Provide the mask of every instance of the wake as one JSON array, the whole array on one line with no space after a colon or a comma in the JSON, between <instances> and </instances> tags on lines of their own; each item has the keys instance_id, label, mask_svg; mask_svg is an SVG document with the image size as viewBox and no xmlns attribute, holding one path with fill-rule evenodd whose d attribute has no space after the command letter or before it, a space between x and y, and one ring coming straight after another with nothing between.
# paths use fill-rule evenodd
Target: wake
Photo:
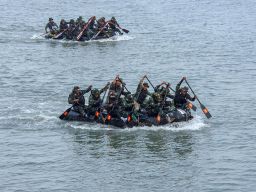
<instances>
[{"instance_id":1,"label":"wake","mask_svg":"<svg viewBox=\"0 0 256 192\"><path fill-rule=\"evenodd\" d=\"M136 38L133 37L125 34L121 35L116 35L112 37L106 39L102 39L86 41L77 41L69 40L61 39L63 40L53 39L46 39L45 40L44 35L40 34L35 34L29 39L45 42L53 42L65 43L74 44L86 44L96 42L102 42L100 43L108 42L125 41L131 40Z\"/></svg>"},{"instance_id":2,"label":"wake","mask_svg":"<svg viewBox=\"0 0 256 192\"><path fill-rule=\"evenodd\" d=\"M65 123L64 127L69 128L77 129L92 130L107 130L126 131L131 131L146 130L155 131L164 130L176 132L189 130L190 131L196 131L208 126L204 121L203 121L201 116L195 116L194 119L191 120L187 122L179 122L165 125L161 126L154 126L150 127L146 126L129 128L122 129L113 127L113 126L106 125L95 123L74 122L69 122Z\"/></svg>"}]
</instances>

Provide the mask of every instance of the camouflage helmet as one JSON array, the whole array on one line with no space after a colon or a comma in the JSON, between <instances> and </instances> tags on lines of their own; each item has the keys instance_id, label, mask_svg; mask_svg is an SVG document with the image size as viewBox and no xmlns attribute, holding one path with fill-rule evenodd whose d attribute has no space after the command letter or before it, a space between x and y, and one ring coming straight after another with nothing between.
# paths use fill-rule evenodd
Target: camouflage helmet
<instances>
[{"instance_id":1,"label":"camouflage helmet","mask_svg":"<svg viewBox=\"0 0 256 192\"><path fill-rule=\"evenodd\" d=\"M185 87L181 88L182 90L187 91L188 91L188 87L187 86L183 86Z\"/></svg>"},{"instance_id":2,"label":"camouflage helmet","mask_svg":"<svg viewBox=\"0 0 256 192\"><path fill-rule=\"evenodd\" d=\"M127 96L126 94L125 100L129 102L133 101L133 97L132 94L128 94Z\"/></svg>"},{"instance_id":3,"label":"camouflage helmet","mask_svg":"<svg viewBox=\"0 0 256 192\"><path fill-rule=\"evenodd\" d=\"M94 88L91 92L91 94L95 97L99 97L100 93L98 89Z\"/></svg>"},{"instance_id":4,"label":"camouflage helmet","mask_svg":"<svg viewBox=\"0 0 256 192\"><path fill-rule=\"evenodd\" d=\"M161 98L160 94L156 92L157 93L153 93L152 96L152 98L156 101L160 101L161 99Z\"/></svg>"},{"instance_id":5,"label":"camouflage helmet","mask_svg":"<svg viewBox=\"0 0 256 192\"><path fill-rule=\"evenodd\" d=\"M80 89L80 87L78 86L74 86L73 88L73 92L74 92Z\"/></svg>"}]
</instances>

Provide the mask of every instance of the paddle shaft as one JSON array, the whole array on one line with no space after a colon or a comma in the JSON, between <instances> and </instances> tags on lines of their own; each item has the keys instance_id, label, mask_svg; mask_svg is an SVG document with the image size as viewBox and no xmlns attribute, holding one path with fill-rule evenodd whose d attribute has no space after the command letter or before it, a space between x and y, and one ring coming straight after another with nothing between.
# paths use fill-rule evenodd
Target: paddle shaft
<instances>
[{"instance_id":1,"label":"paddle shaft","mask_svg":"<svg viewBox=\"0 0 256 192\"><path fill-rule=\"evenodd\" d=\"M104 29L108 24L108 22L106 22L106 24L101 28L99 32L90 39L91 40L95 39Z\"/></svg>"},{"instance_id":2,"label":"paddle shaft","mask_svg":"<svg viewBox=\"0 0 256 192\"><path fill-rule=\"evenodd\" d=\"M116 26L120 29L126 33L129 33L129 30L125 29L121 27L120 26L119 24L115 24L110 21L108 23L112 24Z\"/></svg>"},{"instance_id":3,"label":"paddle shaft","mask_svg":"<svg viewBox=\"0 0 256 192\"><path fill-rule=\"evenodd\" d=\"M195 93L185 78L185 81L194 95L195 97L196 94ZM198 98L197 96L196 98L198 101L201 106L202 104Z\"/></svg>"},{"instance_id":4,"label":"paddle shaft","mask_svg":"<svg viewBox=\"0 0 256 192\"><path fill-rule=\"evenodd\" d=\"M62 34L68 30L68 28L64 30L58 34L54 37L52 38L54 39L59 38Z\"/></svg>"},{"instance_id":5,"label":"paddle shaft","mask_svg":"<svg viewBox=\"0 0 256 192\"><path fill-rule=\"evenodd\" d=\"M155 91L155 87L154 86L148 78L149 77L145 76L148 81Z\"/></svg>"},{"instance_id":6,"label":"paddle shaft","mask_svg":"<svg viewBox=\"0 0 256 192\"><path fill-rule=\"evenodd\" d=\"M106 89L102 99L102 101L98 109L99 112L104 124L105 124L105 120L106 120L103 116L101 112L101 110L104 100L106 94L108 89Z\"/></svg>"},{"instance_id":7,"label":"paddle shaft","mask_svg":"<svg viewBox=\"0 0 256 192\"><path fill-rule=\"evenodd\" d=\"M84 32L88 27L94 17L94 16L90 18L87 23L79 34L76 39L79 40L80 40L80 39L82 36Z\"/></svg>"},{"instance_id":8,"label":"paddle shaft","mask_svg":"<svg viewBox=\"0 0 256 192\"><path fill-rule=\"evenodd\" d=\"M126 90L128 92L130 92L127 88L119 77L117 77L123 86Z\"/></svg>"}]
</instances>

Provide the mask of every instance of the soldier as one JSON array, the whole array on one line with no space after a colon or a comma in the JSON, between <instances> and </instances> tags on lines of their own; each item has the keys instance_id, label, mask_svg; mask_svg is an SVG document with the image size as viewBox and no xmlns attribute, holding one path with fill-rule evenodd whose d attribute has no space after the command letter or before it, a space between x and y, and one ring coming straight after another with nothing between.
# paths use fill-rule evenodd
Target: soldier
<instances>
[{"instance_id":1,"label":"soldier","mask_svg":"<svg viewBox=\"0 0 256 192\"><path fill-rule=\"evenodd\" d=\"M120 95L120 94L125 96L132 93L128 92L130 91L125 92L124 90L124 86L126 85L123 81L119 76L118 74L115 79L114 79L110 85L110 89L109 94L112 90L113 93L114 91L116 95Z\"/></svg>"},{"instance_id":2,"label":"soldier","mask_svg":"<svg viewBox=\"0 0 256 192\"><path fill-rule=\"evenodd\" d=\"M85 101L84 94L89 92L91 90L92 86L90 85L87 89L83 90L82 89L81 91L79 86L74 86L74 87L71 93L68 98L68 103L73 105L74 112L75 111L76 111L80 113L81 115L85 117Z\"/></svg>"},{"instance_id":3,"label":"soldier","mask_svg":"<svg viewBox=\"0 0 256 192\"><path fill-rule=\"evenodd\" d=\"M67 39L72 40L75 36L76 38L76 36L78 33L78 27L75 22L74 19L71 19L69 22L69 24L66 37Z\"/></svg>"},{"instance_id":4,"label":"soldier","mask_svg":"<svg viewBox=\"0 0 256 192\"><path fill-rule=\"evenodd\" d=\"M61 32L67 29L68 29L68 25L66 21L63 19L61 19L59 27L59 32Z\"/></svg>"},{"instance_id":5,"label":"soldier","mask_svg":"<svg viewBox=\"0 0 256 192\"><path fill-rule=\"evenodd\" d=\"M100 96L103 92L107 91L107 90L109 87L109 82L105 87L100 90L96 89L96 88L91 91L91 95L89 97L88 114L89 115L95 115L96 111L98 111L101 106L103 102L103 101Z\"/></svg>"},{"instance_id":6,"label":"soldier","mask_svg":"<svg viewBox=\"0 0 256 192\"><path fill-rule=\"evenodd\" d=\"M53 35L57 33L58 25L54 22L52 18L49 18L49 22L46 24L45 29L46 33L48 33L47 29L49 29L49 32Z\"/></svg>"},{"instance_id":7,"label":"soldier","mask_svg":"<svg viewBox=\"0 0 256 192\"><path fill-rule=\"evenodd\" d=\"M119 33L121 36L123 34L118 27L119 27L119 25L116 20L115 17L112 17L110 21L109 22L109 27L112 33L112 35L115 35L115 32Z\"/></svg>"},{"instance_id":8,"label":"soldier","mask_svg":"<svg viewBox=\"0 0 256 192\"><path fill-rule=\"evenodd\" d=\"M179 83L177 84L176 89L174 100L174 104L176 108L186 109L185 108L187 107L185 107L187 103L187 100L194 101L195 101L196 97L195 95L193 98L188 94L188 87L184 86L185 87L180 88L181 84L186 78L187 77L183 77Z\"/></svg>"},{"instance_id":9,"label":"soldier","mask_svg":"<svg viewBox=\"0 0 256 192\"><path fill-rule=\"evenodd\" d=\"M175 96L170 93L170 91L169 86L170 88L170 84L165 82L160 83L162 84L156 86L155 88L155 92L160 94L162 102L163 108L163 110L167 112L170 111L173 105L171 100L166 100L168 99L172 99L173 101L174 97ZM166 86L163 86L164 85Z\"/></svg>"},{"instance_id":10,"label":"soldier","mask_svg":"<svg viewBox=\"0 0 256 192\"><path fill-rule=\"evenodd\" d=\"M152 94L152 98L149 102L148 107L148 114L149 116L153 116L154 117L158 115L158 114L161 115L163 114L162 109L162 101L161 97L159 93L154 93Z\"/></svg>"},{"instance_id":11,"label":"soldier","mask_svg":"<svg viewBox=\"0 0 256 192\"><path fill-rule=\"evenodd\" d=\"M134 97L136 102L141 105L142 109L143 108L147 107L147 103L148 103L146 99L148 97L150 97L150 94L148 90L149 86L148 83L144 82L143 82L146 77L146 74L140 81L137 88L135 95L135 97Z\"/></svg>"},{"instance_id":12,"label":"soldier","mask_svg":"<svg viewBox=\"0 0 256 192\"><path fill-rule=\"evenodd\" d=\"M121 109L122 109L124 105L123 106L123 101L124 100L120 99L120 95L116 95L116 93L112 91L110 91L109 98L107 104L103 107L107 110L108 114L115 118L121 119Z\"/></svg>"},{"instance_id":13,"label":"soldier","mask_svg":"<svg viewBox=\"0 0 256 192\"><path fill-rule=\"evenodd\" d=\"M88 27L88 30L86 31L87 35L88 38L91 39L93 37L97 30L96 17L94 16L91 21Z\"/></svg>"}]
</instances>

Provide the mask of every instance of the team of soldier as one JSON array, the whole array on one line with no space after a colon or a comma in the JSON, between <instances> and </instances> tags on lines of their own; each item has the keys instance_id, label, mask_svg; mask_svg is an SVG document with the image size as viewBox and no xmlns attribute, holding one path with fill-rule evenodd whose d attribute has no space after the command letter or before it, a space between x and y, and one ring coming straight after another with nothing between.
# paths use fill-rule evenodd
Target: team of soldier
<instances>
[{"instance_id":1,"label":"team of soldier","mask_svg":"<svg viewBox=\"0 0 256 192\"><path fill-rule=\"evenodd\" d=\"M188 100L193 101L196 99L196 96L192 97L188 94L188 87L181 87L182 82L187 78L183 77L176 87L173 94L170 93L170 84L165 82L161 83L161 84L154 87L154 93L150 93L148 90L149 86L147 82L143 82L147 76L143 76L139 83L135 94L131 94L126 87L126 85L122 79L118 75L112 83L108 83L104 88L100 89L94 88L93 90L91 84L86 90L82 90L77 86L74 87L71 94L69 95L68 102L73 105L73 109L81 114L82 116L87 117L94 116L98 112L105 110L113 117L118 118L127 118L128 114L133 114L135 116L139 116L139 114L143 114L150 117L154 117L158 115L163 115L167 113L175 108L179 108L185 110L189 110L187 107ZM89 100L88 105L85 105L85 101L84 94L90 92ZM109 88L109 91L105 103L103 103L104 98L106 93ZM103 92L104 94L103 99L101 96Z\"/></svg>"},{"instance_id":2,"label":"team of soldier","mask_svg":"<svg viewBox=\"0 0 256 192\"><path fill-rule=\"evenodd\" d=\"M97 37L105 37L107 38L113 36L117 33L118 34L124 34L120 31L122 30L126 30L121 28L115 18L116 17L112 17L109 21L105 21L105 17L102 17L97 20L95 16L91 17L86 23L81 16L76 19L76 22L73 18L68 22L63 19L61 19L59 26L54 22L53 18L49 18L49 22L47 23L45 27L46 37L49 38L60 39L64 38L70 40L77 40L82 41L89 40L96 36L97 34Z\"/></svg>"}]
</instances>

